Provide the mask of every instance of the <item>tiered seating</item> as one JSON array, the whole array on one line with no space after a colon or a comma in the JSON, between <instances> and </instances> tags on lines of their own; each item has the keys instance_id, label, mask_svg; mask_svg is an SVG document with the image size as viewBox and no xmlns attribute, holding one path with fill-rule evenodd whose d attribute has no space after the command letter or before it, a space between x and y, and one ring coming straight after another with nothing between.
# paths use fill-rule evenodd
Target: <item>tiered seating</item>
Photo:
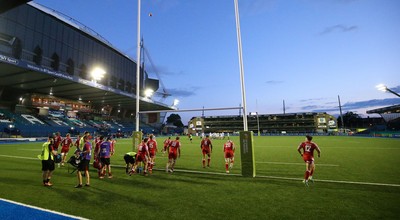
<instances>
[{"instance_id":1,"label":"tiered seating","mask_svg":"<svg viewBox=\"0 0 400 220\"><path fill-rule=\"evenodd\" d=\"M5 128L9 129L9 125L13 125L15 129L19 130L22 137L44 137L52 133L59 132L63 135L67 133L72 133L76 135L76 131L82 133L87 130L93 134L101 134L121 136L130 136L135 128L134 122L130 121L121 121L113 119L108 121L104 120L81 120L74 118L69 118L62 115L56 117L52 115L45 116L39 115L13 113L4 109L0 109L0 132L4 132ZM151 125L141 122L139 129L145 133L160 133L160 127Z\"/></svg>"},{"instance_id":2,"label":"tiered seating","mask_svg":"<svg viewBox=\"0 0 400 220\"><path fill-rule=\"evenodd\" d=\"M88 127L88 125L81 121L75 118L68 118L68 122L69 121L71 126L81 127L80 128Z\"/></svg>"}]
</instances>

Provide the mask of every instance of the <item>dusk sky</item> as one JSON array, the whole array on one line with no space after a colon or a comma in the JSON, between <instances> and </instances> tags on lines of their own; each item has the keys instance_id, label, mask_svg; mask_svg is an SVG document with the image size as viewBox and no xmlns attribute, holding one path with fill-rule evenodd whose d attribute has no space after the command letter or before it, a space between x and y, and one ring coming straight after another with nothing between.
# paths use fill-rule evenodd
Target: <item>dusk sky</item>
<instances>
[{"instance_id":1,"label":"dusk sky","mask_svg":"<svg viewBox=\"0 0 400 220\"><path fill-rule=\"evenodd\" d=\"M257 112L261 114L274 114L283 113L283 99L286 104L286 113L307 112L325 112L335 115L339 114L338 95L340 95L343 112L352 111L367 117L366 110L400 104L400 98L391 93L378 91L375 86L381 83L396 92L400 93L400 1L396 0L239 0L239 6L243 52L244 71L247 105L247 112ZM155 68L166 89L172 96L164 100L159 97L153 99L171 104L175 98L180 99L179 109L238 107L241 102L241 94L234 5L234 0L142 0L141 32L144 39L144 43L155 65L153 68L146 57L146 67L151 77L156 78ZM69 16L97 32L123 53L136 60L137 12L137 0L35 0L33 1ZM240 110L205 112L205 116L218 115L237 115ZM178 113L185 124L191 116L201 116L201 112Z\"/></svg>"}]
</instances>

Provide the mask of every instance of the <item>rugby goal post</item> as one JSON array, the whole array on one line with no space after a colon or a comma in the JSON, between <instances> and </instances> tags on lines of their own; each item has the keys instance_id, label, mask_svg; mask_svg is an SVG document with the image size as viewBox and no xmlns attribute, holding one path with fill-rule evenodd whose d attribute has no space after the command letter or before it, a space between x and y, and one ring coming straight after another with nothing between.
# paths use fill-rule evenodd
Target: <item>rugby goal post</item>
<instances>
[{"instance_id":1,"label":"rugby goal post","mask_svg":"<svg viewBox=\"0 0 400 220\"><path fill-rule=\"evenodd\" d=\"M255 165L254 150L253 139L253 135L254 135L252 131L239 131L240 139L240 154L241 160L242 176L247 177L255 177L256 173ZM175 112L182 112L205 111L216 111L227 110L244 109L241 107L228 107L224 108L209 108L193 109L171 110L157 110L143 111L139 111L138 114L159 113L164 112L168 113ZM135 150L135 147L139 145L141 141L143 135L141 131L133 131L133 150ZM243 119L247 117L247 115L243 115Z\"/></svg>"}]
</instances>

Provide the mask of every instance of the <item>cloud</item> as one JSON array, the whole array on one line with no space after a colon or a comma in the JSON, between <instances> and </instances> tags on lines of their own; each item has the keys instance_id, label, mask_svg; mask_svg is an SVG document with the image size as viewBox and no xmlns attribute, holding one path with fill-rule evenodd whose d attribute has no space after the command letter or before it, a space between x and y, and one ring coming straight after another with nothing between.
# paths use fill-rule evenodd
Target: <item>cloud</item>
<instances>
[{"instance_id":1,"label":"cloud","mask_svg":"<svg viewBox=\"0 0 400 220\"><path fill-rule=\"evenodd\" d=\"M389 88L391 90L397 93L400 93L400 86L395 87Z\"/></svg>"},{"instance_id":2,"label":"cloud","mask_svg":"<svg viewBox=\"0 0 400 220\"><path fill-rule=\"evenodd\" d=\"M400 98L389 98L387 99L375 99L363 101L355 102L348 102L342 105L342 111L354 111L358 109L371 108L371 111L373 107L389 106L397 104L400 104ZM312 105L304 106L300 109L307 111L329 112L334 111L338 111L339 109L338 104L336 105L330 105L326 106L318 105Z\"/></svg>"},{"instance_id":3,"label":"cloud","mask_svg":"<svg viewBox=\"0 0 400 220\"><path fill-rule=\"evenodd\" d=\"M334 2L341 3L346 3L344 4L348 3L351 3L356 1L358 0L334 0Z\"/></svg>"},{"instance_id":4,"label":"cloud","mask_svg":"<svg viewBox=\"0 0 400 220\"><path fill-rule=\"evenodd\" d=\"M265 82L267 84L269 84L274 85L283 83L283 81L270 80Z\"/></svg>"},{"instance_id":5,"label":"cloud","mask_svg":"<svg viewBox=\"0 0 400 220\"><path fill-rule=\"evenodd\" d=\"M359 27L354 25L352 26L347 26L339 24L337 25L335 25L327 27L321 32L320 31L320 35L324 35L329 34L335 32L341 32L341 33L354 31L360 28L357 28Z\"/></svg>"},{"instance_id":6,"label":"cloud","mask_svg":"<svg viewBox=\"0 0 400 220\"><path fill-rule=\"evenodd\" d=\"M195 92L200 88L198 87L192 87L190 88L184 88L186 89L176 88L168 89L168 93L175 97L186 97L195 96L196 94Z\"/></svg>"},{"instance_id":7,"label":"cloud","mask_svg":"<svg viewBox=\"0 0 400 220\"><path fill-rule=\"evenodd\" d=\"M175 76L184 75L184 72L182 71L178 72L174 72L170 70L169 69L169 68L165 66L159 65L155 67L151 65L146 65L145 68L147 73L152 75L156 75L157 74L161 76L159 77L166 76Z\"/></svg>"},{"instance_id":8,"label":"cloud","mask_svg":"<svg viewBox=\"0 0 400 220\"><path fill-rule=\"evenodd\" d=\"M149 1L151 7L156 7L162 11L167 12L165 11L169 11L174 8L175 8L179 5L179 1L177 0L167 0L169 1L161 0L157 0L153 1Z\"/></svg>"},{"instance_id":9,"label":"cloud","mask_svg":"<svg viewBox=\"0 0 400 220\"><path fill-rule=\"evenodd\" d=\"M250 15L257 15L262 14L276 7L277 1L275 0L254 0L252 1L246 1L240 2L240 6L238 6L244 8L243 13Z\"/></svg>"},{"instance_id":10,"label":"cloud","mask_svg":"<svg viewBox=\"0 0 400 220\"><path fill-rule=\"evenodd\" d=\"M299 101L304 102L311 102L318 101L319 102L327 98L313 98L311 99L304 99Z\"/></svg>"}]
</instances>

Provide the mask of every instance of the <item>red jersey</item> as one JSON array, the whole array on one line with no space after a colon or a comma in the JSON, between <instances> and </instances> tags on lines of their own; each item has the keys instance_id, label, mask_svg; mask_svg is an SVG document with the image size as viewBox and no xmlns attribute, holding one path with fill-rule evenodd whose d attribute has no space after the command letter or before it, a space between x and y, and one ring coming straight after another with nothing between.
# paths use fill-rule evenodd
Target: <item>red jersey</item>
<instances>
[{"instance_id":1,"label":"red jersey","mask_svg":"<svg viewBox=\"0 0 400 220\"><path fill-rule=\"evenodd\" d=\"M201 143L201 148L204 150L210 150L210 149L212 146L211 140L207 138L206 138L202 140Z\"/></svg>"},{"instance_id":2,"label":"red jersey","mask_svg":"<svg viewBox=\"0 0 400 220\"><path fill-rule=\"evenodd\" d=\"M233 152L234 150L234 146L233 142L229 141L230 142L226 142L224 145L224 152L229 152L227 151Z\"/></svg>"},{"instance_id":3,"label":"red jersey","mask_svg":"<svg viewBox=\"0 0 400 220\"><path fill-rule=\"evenodd\" d=\"M62 147L62 148L61 152L63 153L67 153L69 151L70 147L72 144L72 139L69 137L67 137L61 141Z\"/></svg>"},{"instance_id":4,"label":"red jersey","mask_svg":"<svg viewBox=\"0 0 400 220\"><path fill-rule=\"evenodd\" d=\"M299 144L298 149L302 149L303 151L303 157L304 161L312 161L314 160L314 156L313 154L315 149L318 149L319 151L319 147L314 142L308 141L306 141Z\"/></svg>"},{"instance_id":5,"label":"red jersey","mask_svg":"<svg viewBox=\"0 0 400 220\"><path fill-rule=\"evenodd\" d=\"M146 143L142 142L143 143L140 143L138 147L138 151L137 154L140 155L147 155L148 151L149 153L148 147Z\"/></svg>"},{"instance_id":6,"label":"red jersey","mask_svg":"<svg viewBox=\"0 0 400 220\"><path fill-rule=\"evenodd\" d=\"M164 143L164 147L168 147L171 141L171 140L167 138L168 139L165 139L163 143Z\"/></svg>"},{"instance_id":7,"label":"red jersey","mask_svg":"<svg viewBox=\"0 0 400 220\"><path fill-rule=\"evenodd\" d=\"M70 147L72 143L72 139L69 137L67 137L61 141L62 146L63 148L66 147Z\"/></svg>"},{"instance_id":8,"label":"red jersey","mask_svg":"<svg viewBox=\"0 0 400 220\"><path fill-rule=\"evenodd\" d=\"M74 146L78 147L79 149L80 140L80 136L78 136L74 144Z\"/></svg>"},{"instance_id":9,"label":"red jersey","mask_svg":"<svg viewBox=\"0 0 400 220\"><path fill-rule=\"evenodd\" d=\"M224 145L224 157L226 158L230 158L234 157L234 152L235 148L233 142L229 141L230 142L226 142Z\"/></svg>"},{"instance_id":10,"label":"red jersey","mask_svg":"<svg viewBox=\"0 0 400 220\"><path fill-rule=\"evenodd\" d=\"M150 139L147 144L149 149L150 153L154 153L153 154L157 151L157 142L154 140Z\"/></svg>"},{"instance_id":11,"label":"red jersey","mask_svg":"<svg viewBox=\"0 0 400 220\"><path fill-rule=\"evenodd\" d=\"M54 144L54 149L57 150L59 146L62 141L62 140L61 136L56 136L54 140L55 141Z\"/></svg>"},{"instance_id":12,"label":"red jersey","mask_svg":"<svg viewBox=\"0 0 400 220\"><path fill-rule=\"evenodd\" d=\"M111 150L111 155L113 155L115 151L116 142L118 142L116 140L112 140L111 143L110 147L111 145L110 152Z\"/></svg>"},{"instance_id":13,"label":"red jersey","mask_svg":"<svg viewBox=\"0 0 400 220\"><path fill-rule=\"evenodd\" d=\"M178 149L181 147L181 144L179 140L173 140L175 141L171 141L169 145L169 153L177 154Z\"/></svg>"},{"instance_id":14,"label":"red jersey","mask_svg":"<svg viewBox=\"0 0 400 220\"><path fill-rule=\"evenodd\" d=\"M95 152L94 156L96 159L99 155L100 151L100 145L104 142L99 140L95 142L95 147L94 152Z\"/></svg>"},{"instance_id":15,"label":"red jersey","mask_svg":"<svg viewBox=\"0 0 400 220\"><path fill-rule=\"evenodd\" d=\"M149 150L148 152L148 147L146 143L142 142L143 143L140 143L138 147L138 151L136 155L136 159L138 162L147 161L147 157Z\"/></svg>"}]
</instances>

